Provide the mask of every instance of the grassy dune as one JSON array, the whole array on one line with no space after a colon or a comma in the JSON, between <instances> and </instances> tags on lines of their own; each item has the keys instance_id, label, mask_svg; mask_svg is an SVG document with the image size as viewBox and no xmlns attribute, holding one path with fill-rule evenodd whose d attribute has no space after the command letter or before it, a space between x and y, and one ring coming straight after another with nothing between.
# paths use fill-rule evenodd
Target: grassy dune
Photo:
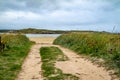
<instances>
[{"instance_id":1,"label":"grassy dune","mask_svg":"<svg viewBox=\"0 0 120 80\"><path fill-rule=\"evenodd\" d=\"M115 73L120 76L120 34L116 34L104 33L69 33L71 34L66 34L62 35L55 40L54 43L54 44L61 45L70 49L73 50L79 54L87 55L92 57L93 58L103 58L101 59L105 60L105 64L107 65L107 68L112 69L113 69L117 72Z\"/></svg>"},{"instance_id":2,"label":"grassy dune","mask_svg":"<svg viewBox=\"0 0 120 80\"><path fill-rule=\"evenodd\" d=\"M15 78L16 78L19 71L20 71L21 67L23 61L27 55L27 54L29 51L31 44L32 44L26 36L22 35L17 35L7 34L3 34L1 35L0 35L2 38L2 42L4 42L6 46L3 52L0 53L0 80L15 80Z\"/></svg>"},{"instance_id":3,"label":"grassy dune","mask_svg":"<svg viewBox=\"0 0 120 80\"><path fill-rule=\"evenodd\" d=\"M59 48L55 47L42 47L40 50L40 54L42 59L43 65L42 63L42 68L43 72L42 72L44 77L46 78L43 80L79 80L79 78L73 75L69 74L64 74L60 69L56 68L54 63L57 61L63 61L67 60L67 58Z\"/></svg>"}]
</instances>

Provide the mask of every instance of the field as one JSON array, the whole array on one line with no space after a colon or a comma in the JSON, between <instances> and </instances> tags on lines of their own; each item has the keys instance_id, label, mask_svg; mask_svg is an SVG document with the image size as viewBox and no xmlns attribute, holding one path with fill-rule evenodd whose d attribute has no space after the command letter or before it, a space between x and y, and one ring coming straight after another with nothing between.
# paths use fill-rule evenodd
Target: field
<instances>
[{"instance_id":1,"label":"field","mask_svg":"<svg viewBox=\"0 0 120 80\"><path fill-rule=\"evenodd\" d=\"M14 79L18 76L17 75L21 69L21 66L23 61L27 55L27 54L29 51L30 47L32 44L27 37L23 35L11 34L4 34L0 35L2 38L2 43L6 44L5 45L5 47L3 51L4 52L0 52L0 80L16 80Z\"/></svg>"},{"instance_id":2,"label":"field","mask_svg":"<svg viewBox=\"0 0 120 80\"><path fill-rule=\"evenodd\" d=\"M115 75L116 73L119 77L120 75L120 34L116 34L104 33L99 33L95 32L89 33L90 32L84 33L80 33L74 32L76 33L71 33L62 35L55 40L54 43L55 44L60 45L64 47L68 48L78 53L79 54L85 55L89 56L92 60L99 60L102 64L103 62L104 67L105 65L107 69L114 69L115 71Z\"/></svg>"}]
</instances>

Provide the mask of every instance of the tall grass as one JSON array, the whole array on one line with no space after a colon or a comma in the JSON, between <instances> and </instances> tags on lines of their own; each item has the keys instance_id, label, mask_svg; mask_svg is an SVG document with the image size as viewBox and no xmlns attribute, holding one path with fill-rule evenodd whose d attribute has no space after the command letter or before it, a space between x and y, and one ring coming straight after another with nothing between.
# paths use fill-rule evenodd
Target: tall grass
<instances>
[{"instance_id":1,"label":"tall grass","mask_svg":"<svg viewBox=\"0 0 120 80\"><path fill-rule=\"evenodd\" d=\"M79 54L90 55L88 56L100 58L104 59L109 68L115 69L116 73L116 74L120 76L120 34L116 34L104 33L72 33L68 34L65 34L58 37L54 42L54 44L61 45L70 49L73 50Z\"/></svg>"},{"instance_id":2,"label":"tall grass","mask_svg":"<svg viewBox=\"0 0 120 80\"><path fill-rule=\"evenodd\" d=\"M3 34L1 35L2 39L2 42L4 42L6 47L5 47L4 51L0 53L0 80L15 80L16 77L21 68L22 63L24 59L27 55L27 54L29 51L31 44L32 44L27 37L23 35L7 34Z\"/></svg>"}]
</instances>

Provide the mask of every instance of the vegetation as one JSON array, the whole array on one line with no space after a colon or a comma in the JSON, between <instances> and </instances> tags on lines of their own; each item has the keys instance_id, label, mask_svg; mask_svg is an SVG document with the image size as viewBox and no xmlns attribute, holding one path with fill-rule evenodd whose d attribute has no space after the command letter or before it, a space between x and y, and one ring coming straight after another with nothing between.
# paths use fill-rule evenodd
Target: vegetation
<instances>
[{"instance_id":1,"label":"vegetation","mask_svg":"<svg viewBox=\"0 0 120 80\"><path fill-rule=\"evenodd\" d=\"M14 30L7 29L3 29L1 30L0 28L0 33L4 33L7 32L12 31Z\"/></svg>"},{"instance_id":2,"label":"vegetation","mask_svg":"<svg viewBox=\"0 0 120 80\"><path fill-rule=\"evenodd\" d=\"M69 31L59 30L52 30L40 29L28 28L29 29L25 29L15 30L0 30L1 33L17 33L30 34L61 34L75 32L81 32L92 33L96 31L85 31L73 30ZM103 32L106 33L108 32Z\"/></svg>"},{"instance_id":3,"label":"vegetation","mask_svg":"<svg viewBox=\"0 0 120 80\"><path fill-rule=\"evenodd\" d=\"M14 35L10 34L3 34L1 35L0 35L2 38L2 42L6 43L5 44L5 48L3 52L0 52L0 80L15 80L15 79L21 68L22 63L25 58L27 55L27 54L29 51L31 44L32 44L26 36L22 35L12 34Z\"/></svg>"},{"instance_id":4,"label":"vegetation","mask_svg":"<svg viewBox=\"0 0 120 80\"><path fill-rule=\"evenodd\" d=\"M29 29L26 29L16 30L17 33L27 33L40 34L57 34L66 33L66 31L55 30L51 30L39 29L27 28Z\"/></svg>"},{"instance_id":5,"label":"vegetation","mask_svg":"<svg viewBox=\"0 0 120 80\"><path fill-rule=\"evenodd\" d=\"M116 34L104 33L68 33L70 34L65 34L58 37L54 42L54 44L61 45L70 49L73 50L79 54L89 55L90 56L95 59L96 58L98 59L99 57L99 60L102 59L109 69L113 69L117 72L115 73L120 76L120 34Z\"/></svg>"},{"instance_id":6,"label":"vegetation","mask_svg":"<svg viewBox=\"0 0 120 80\"><path fill-rule=\"evenodd\" d=\"M79 80L79 78L73 75L69 74L65 74L59 69L55 67L54 63L57 61L64 61L68 59L59 48L55 47L42 47L40 50L40 56L41 54L43 64L42 65L43 75L45 78L45 80Z\"/></svg>"}]
</instances>

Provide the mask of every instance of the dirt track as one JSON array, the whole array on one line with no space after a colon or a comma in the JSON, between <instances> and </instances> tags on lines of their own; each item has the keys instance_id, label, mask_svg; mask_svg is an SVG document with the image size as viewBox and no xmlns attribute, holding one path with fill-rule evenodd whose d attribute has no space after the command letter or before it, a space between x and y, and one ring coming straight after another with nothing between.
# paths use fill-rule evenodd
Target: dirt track
<instances>
[{"instance_id":1,"label":"dirt track","mask_svg":"<svg viewBox=\"0 0 120 80\"><path fill-rule=\"evenodd\" d=\"M39 51L40 47L44 46L55 46L60 48L69 59L68 61L56 62L55 66L60 69L65 73L67 73L75 75L81 79L79 80L111 80L111 76L109 75L109 71L108 73L103 67L98 67L95 65L94 65L89 61L87 61L83 58L70 50L64 48L59 46L53 45L52 45L52 41L56 38L45 38L47 39L46 41L44 37L43 41L42 38L38 40L39 39L31 38L31 40L36 41L37 44L36 44L32 47L30 52L23 64L21 72L19 74L17 79L15 80L43 80L41 73L41 64L42 66L41 58L39 54Z\"/></svg>"}]
</instances>

